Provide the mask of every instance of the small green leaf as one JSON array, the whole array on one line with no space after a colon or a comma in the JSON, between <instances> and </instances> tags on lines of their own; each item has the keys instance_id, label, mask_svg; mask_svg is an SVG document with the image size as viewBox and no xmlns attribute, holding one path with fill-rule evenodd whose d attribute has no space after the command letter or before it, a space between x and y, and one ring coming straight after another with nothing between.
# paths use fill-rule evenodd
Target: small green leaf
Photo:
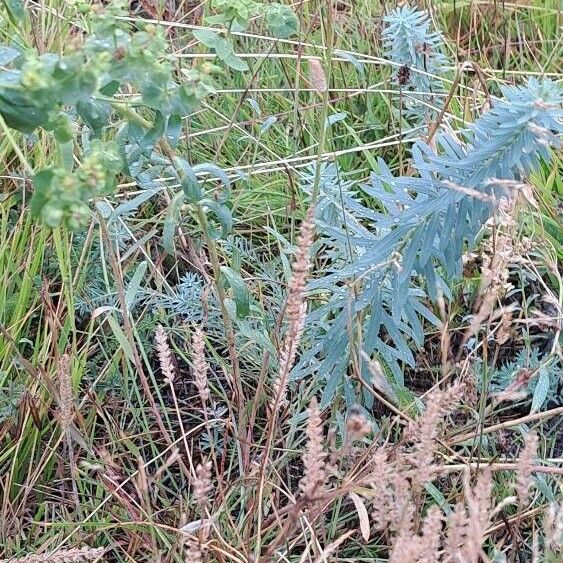
<instances>
[{"instance_id":1,"label":"small green leaf","mask_svg":"<svg viewBox=\"0 0 563 563\"><path fill-rule=\"evenodd\" d=\"M40 217L44 206L48 200L52 183L55 177L55 173L53 169L48 168L37 173L33 178L33 184L35 189L31 200L30 207L33 216Z\"/></svg>"},{"instance_id":2,"label":"small green leaf","mask_svg":"<svg viewBox=\"0 0 563 563\"><path fill-rule=\"evenodd\" d=\"M80 62L60 60L55 66L53 72L53 77L56 82L57 88L57 96L59 100L66 104L75 104L80 100L89 100L98 87L98 77L94 69L84 68Z\"/></svg>"},{"instance_id":3,"label":"small green leaf","mask_svg":"<svg viewBox=\"0 0 563 563\"><path fill-rule=\"evenodd\" d=\"M4 66L8 64L14 60L20 54L19 51L13 48L4 46L0 46L0 65Z\"/></svg>"},{"instance_id":4,"label":"small green leaf","mask_svg":"<svg viewBox=\"0 0 563 563\"><path fill-rule=\"evenodd\" d=\"M216 42L220 37L218 33L211 30L205 29L198 29L193 31L193 36L201 43L207 47L211 48L215 47Z\"/></svg>"},{"instance_id":5,"label":"small green leaf","mask_svg":"<svg viewBox=\"0 0 563 563\"><path fill-rule=\"evenodd\" d=\"M22 0L5 0L5 7L7 8L8 12L13 19L18 22L22 22L25 17L25 13L23 4Z\"/></svg>"},{"instance_id":6,"label":"small green leaf","mask_svg":"<svg viewBox=\"0 0 563 563\"><path fill-rule=\"evenodd\" d=\"M550 383L549 370L544 368L540 368L538 381L535 388L533 395L531 409L531 413L537 412L541 409L545 402L549 393Z\"/></svg>"},{"instance_id":7,"label":"small green leaf","mask_svg":"<svg viewBox=\"0 0 563 563\"><path fill-rule=\"evenodd\" d=\"M72 124L69 118L63 114L59 114L53 123L53 131L55 138L58 142L62 144L69 143L73 138L73 133Z\"/></svg>"},{"instance_id":8,"label":"small green leaf","mask_svg":"<svg viewBox=\"0 0 563 563\"><path fill-rule=\"evenodd\" d=\"M262 123L260 127L260 134L264 134L269 128L277 122L277 117L275 116L269 116L269 117L265 119Z\"/></svg>"},{"instance_id":9,"label":"small green leaf","mask_svg":"<svg viewBox=\"0 0 563 563\"><path fill-rule=\"evenodd\" d=\"M221 228L221 230L216 229L212 224L209 224L208 235L215 239L225 238L232 230L233 220L230 209L225 205L213 200L206 199L201 202L219 224Z\"/></svg>"},{"instance_id":10,"label":"small green leaf","mask_svg":"<svg viewBox=\"0 0 563 563\"><path fill-rule=\"evenodd\" d=\"M364 76L364 65L352 54L346 51L336 50L333 53L337 56L345 59L351 63L361 75Z\"/></svg>"},{"instance_id":11,"label":"small green leaf","mask_svg":"<svg viewBox=\"0 0 563 563\"><path fill-rule=\"evenodd\" d=\"M284 5L277 3L266 5L266 23L270 31L275 37L283 39L287 38L297 33L299 28L299 21L296 15L289 6Z\"/></svg>"},{"instance_id":12,"label":"small green leaf","mask_svg":"<svg viewBox=\"0 0 563 563\"><path fill-rule=\"evenodd\" d=\"M62 164L65 170L70 173L73 169L74 165L74 144L71 138L70 142L62 143L59 146L61 156Z\"/></svg>"},{"instance_id":13,"label":"small green leaf","mask_svg":"<svg viewBox=\"0 0 563 563\"><path fill-rule=\"evenodd\" d=\"M102 128L108 124L112 113L111 105L107 102L102 100L89 99L87 100L79 100L76 105L77 113L82 119L93 131L96 136L100 136Z\"/></svg>"},{"instance_id":14,"label":"small green leaf","mask_svg":"<svg viewBox=\"0 0 563 563\"><path fill-rule=\"evenodd\" d=\"M203 172L208 173L211 177L215 177L219 179L223 184L227 193L226 196L228 197L230 188L231 186L231 182L225 171L218 166L210 163L203 163L192 166L192 171L196 174ZM225 197L221 200L224 201Z\"/></svg>"},{"instance_id":15,"label":"small green leaf","mask_svg":"<svg viewBox=\"0 0 563 563\"><path fill-rule=\"evenodd\" d=\"M45 100L40 104L32 99L29 93L13 89L4 89L0 87L0 113L9 127L24 133L31 133L38 127L48 122L50 113L54 106L49 100Z\"/></svg>"},{"instance_id":16,"label":"small green leaf","mask_svg":"<svg viewBox=\"0 0 563 563\"><path fill-rule=\"evenodd\" d=\"M178 143L180 134L182 130L182 120L181 115L177 114L169 116L166 128L166 138L172 147L176 147Z\"/></svg>"},{"instance_id":17,"label":"small green leaf","mask_svg":"<svg viewBox=\"0 0 563 563\"><path fill-rule=\"evenodd\" d=\"M217 33L210 30L195 30L193 33L194 37L204 45L215 50L217 55L226 65L235 70L242 71L248 70L248 64L240 58L236 56L232 43L228 40L222 37Z\"/></svg>"},{"instance_id":18,"label":"small green leaf","mask_svg":"<svg viewBox=\"0 0 563 563\"><path fill-rule=\"evenodd\" d=\"M251 17L259 13L262 5L254 0L214 0L212 4L214 8L218 9L219 13L206 18L207 23L216 23L228 25L231 31L243 31L248 25Z\"/></svg>"},{"instance_id":19,"label":"small green leaf","mask_svg":"<svg viewBox=\"0 0 563 563\"><path fill-rule=\"evenodd\" d=\"M440 490L431 482L425 482L424 485L425 489L441 508L446 516L450 516L452 514L452 510L450 505Z\"/></svg>"},{"instance_id":20,"label":"small green leaf","mask_svg":"<svg viewBox=\"0 0 563 563\"><path fill-rule=\"evenodd\" d=\"M538 473L536 473L535 480L535 486L545 497L550 503L556 500L554 493L549 484L548 480L546 479L546 475Z\"/></svg>"},{"instance_id":21,"label":"small green leaf","mask_svg":"<svg viewBox=\"0 0 563 563\"><path fill-rule=\"evenodd\" d=\"M157 142L161 139L165 132L166 126L166 121L164 116L160 111L156 111L153 126L143 137L138 144L144 149L153 149Z\"/></svg>"},{"instance_id":22,"label":"small green leaf","mask_svg":"<svg viewBox=\"0 0 563 563\"><path fill-rule=\"evenodd\" d=\"M215 46L215 50L217 55L226 65L235 70L240 71L247 71L249 67L245 61L235 55L233 45L228 41L224 39L220 38L220 40Z\"/></svg>"},{"instance_id":23,"label":"small green leaf","mask_svg":"<svg viewBox=\"0 0 563 563\"><path fill-rule=\"evenodd\" d=\"M174 236L180 214L181 207L184 201L184 193L180 190L174 197L170 203L164 224L163 235L163 245L166 250L171 253L174 253Z\"/></svg>"},{"instance_id":24,"label":"small green leaf","mask_svg":"<svg viewBox=\"0 0 563 563\"><path fill-rule=\"evenodd\" d=\"M125 355L132 364L134 361L134 354L130 344L126 336L121 327L114 317L109 313L107 320L110 326L113 333L117 340Z\"/></svg>"},{"instance_id":25,"label":"small green leaf","mask_svg":"<svg viewBox=\"0 0 563 563\"><path fill-rule=\"evenodd\" d=\"M181 183L182 189L187 199L188 203L194 203L198 202L202 199L203 195L200 185L196 178L190 175L183 178Z\"/></svg>"},{"instance_id":26,"label":"small green leaf","mask_svg":"<svg viewBox=\"0 0 563 563\"><path fill-rule=\"evenodd\" d=\"M347 112L339 112L328 116L325 123L325 128L328 128L338 122L342 121L346 119L348 115Z\"/></svg>"},{"instance_id":27,"label":"small green leaf","mask_svg":"<svg viewBox=\"0 0 563 563\"><path fill-rule=\"evenodd\" d=\"M105 96L111 97L112 96L117 93L118 89L119 91L120 82L116 80L111 80L106 84L102 87L100 88L99 92Z\"/></svg>"},{"instance_id":28,"label":"small green leaf","mask_svg":"<svg viewBox=\"0 0 563 563\"><path fill-rule=\"evenodd\" d=\"M112 219L117 217L124 216L133 212L137 211L137 210L141 204L153 197L160 192L158 188L144 190L138 195L132 198L132 199L121 204L116 207L114 211L113 208L110 213L113 216ZM102 202L98 202L98 204Z\"/></svg>"},{"instance_id":29,"label":"small green leaf","mask_svg":"<svg viewBox=\"0 0 563 563\"><path fill-rule=\"evenodd\" d=\"M249 293L245 283L239 273L226 266L221 266L221 272L224 277L226 282L232 290L234 299L236 306L237 317L243 319L247 317L250 311L249 298Z\"/></svg>"},{"instance_id":30,"label":"small green leaf","mask_svg":"<svg viewBox=\"0 0 563 563\"><path fill-rule=\"evenodd\" d=\"M321 408L324 408L330 404L333 400L337 390L338 386L341 384L343 376L341 372L335 369L330 375L324 387L321 398Z\"/></svg>"},{"instance_id":31,"label":"small green leaf","mask_svg":"<svg viewBox=\"0 0 563 563\"><path fill-rule=\"evenodd\" d=\"M237 318L237 333L244 337L247 341L256 343L264 349L269 351L272 357L276 356L277 352L276 348L270 339L266 330L260 330L252 328L248 320ZM236 304L235 309L236 311Z\"/></svg>"}]
</instances>

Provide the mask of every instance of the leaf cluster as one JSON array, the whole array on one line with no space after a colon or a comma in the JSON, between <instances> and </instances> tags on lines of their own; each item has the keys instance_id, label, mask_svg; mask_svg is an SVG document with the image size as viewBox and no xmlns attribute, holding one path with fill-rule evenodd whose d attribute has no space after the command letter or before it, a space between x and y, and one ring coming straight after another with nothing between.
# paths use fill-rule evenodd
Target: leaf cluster
<instances>
[{"instance_id":1,"label":"leaf cluster","mask_svg":"<svg viewBox=\"0 0 563 563\"><path fill-rule=\"evenodd\" d=\"M36 173L34 180L35 191L31 209L52 228L62 223L73 229L85 224L89 214L87 202L93 198L113 191L118 173L128 173L144 151L150 151L163 136L177 137L181 119L192 112L201 99L213 91L209 76L195 69L187 71L180 79L174 69L173 60L167 52L167 41L161 28L149 24L138 30L118 18L122 13L119 3L114 3L104 12L92 15L87 36L76 35L67 53L63 55L51 53L39 55L33 51L21 51L11 46L0 48L0 60L7 69L0 72L0 114L8 126L30 136L40 128L52 134L59 155L58 162ZM81 162L77 164L73 156L75 149L80 151ZM126 146L131 139L136 145L136 151ZM139 116L141 107L149 118ZM122 125L116 134L115 123Z\"/></svg>"}]
</instances>

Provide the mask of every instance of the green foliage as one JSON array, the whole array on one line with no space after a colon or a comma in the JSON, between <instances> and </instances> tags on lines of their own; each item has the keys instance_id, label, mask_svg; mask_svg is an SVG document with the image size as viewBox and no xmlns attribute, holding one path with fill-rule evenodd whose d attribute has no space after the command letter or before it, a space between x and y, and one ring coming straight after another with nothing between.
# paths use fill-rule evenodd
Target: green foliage
<instances>
[{"instance_id":1,"label":"green foliage","mask_svg":"<svg viewBox=\"0 0 563 563\"><path fill-rule=\"evenodd\" d=\"M208 47L214 49L219 59L232 69L240 71L244 71L248 70L248 66L246 62L234 54L234 47L231 41L220 36L219 33L206 29L200 29L198 30L194 30L193 35L199 42Z\"/></svg>"},{"instance_id":2,"label":"green foliage","mask_svg":"<svg viewBox=\"0 0 563 563\"><path fill-rule=\"evenodd\" d=\"M116 143L103 143L98 140L93 140L89 152L77 168L69 172L63 167L52 166L37 173L33 180L35 192L31 202L31 210L37 216L42 218L47 226L56 227L64 221L69 228L76 229L85 224L89 217L89 209L87 203L91 198L112 193L116 185L116 176L121 168L121 161Z\"/></svg>"},{"instance_id":3,"label":"green foliage","mask_svg":"<svg viewBox=\"0 0 563 563\"><path fill-rule=\"evenodd\" d=\"M299 23L296 15L290 7L284 4L267 2L263 3L252 0L213 0L212 5L216 10L215 14L206 18L207 23L224 25L231 31L244 31L249 25L252 18L258 16L265 16L267 29L277 38L286 38L298 32Z\"/></svg>"},{"instance_id":4,"label":"green foliage","mask_svg":"<svg viewBox=\"0 0 563 563\"><path fill-rule=\"evenodd\" d=\"M268 30L277 38L286 38L298 32L299 23L296 15L288 6L276 3L260 3L253 0L214 0L212 6L217 12L205 18L208 24L217 24L226 26L229 31L241 32L247 29L252 19L257 16L264 16ZM214 50L218 58L231 69L238 71L245 71L249 68L247 63L235 54L235 48L230 36L224 37L218 32L208 29L197 29L193 31L194 37L205 46Z\"/></svg>"},{"instance_id":5,"label":"green foliage","mask_svg":"<svg viewBox=\"0 0 563 563\"><path fill-rule=\"evenodd\" d=\"M268 4L264 7L267 27L275 37L282 38L287 38L297 33L298 32L299 22L297 17L293 11L288 6L277 3L271 3L273 4Z\"/></svg>"},{"instance_id":6,"label":"green foliage","mask_svg":"<svg viewBox=\"0 0 563 563\"><path fill-rule=\"evenodd\" d=\"M24 7L22 0L6 0L5 5L6 3L6 8L10 17L16 22L20 22L24 19L25 15Z\"/></svg>"},{"instance_id":7,"label":"green foliage","mask_svg":"<svg viewBox=\"0 0 563 563\"><path fill-rule=\"evenodd\" d=\"M132 137L141 151L149 151L164 138L173 140L177 135L180 119L190 114L204 97L213 91L208 74L192 68L178 77L174 70L174 60L169 56L163 28L148 25L136 31L127 23L116 18L123 13L118 3L114 3L102 14L93 14L90 20L91 32L83 44L76 43L64 56L51 53L39 55L32 50L21 52L5 46L0 53L4 65L10 64L10 69L0 72L0 113L8 126L25 134L31 134L40 128L52 133L60 153L59 163L37 172L34 179L35 190L31 211L52 228L62 223L73 229L85 224L89 215L87 203L92 198L111 193L115 187L118 173L128 173L141 154L126 153L124 146ZM82 152L81 161L77 166L69 156L74 148ZM142 108L148 111L148 120L137 112ZM121 123L118 131L113 124Z\"/></svg>"},{"instance_id":8,"label":"green foliage","mask_svg":"<svg viewBox=\"0 0 563 563\"><path fill-rule=\"evenodd\" d=\"M166 219L164 231L165 246L172 251L173 235L184 201L201 204L209 218L209 235L218 239L230 231L232 219L227 205L228 186L218 199L205 197L188 162L170 160L167 167L153 149L163 142L168 146L176 144L182 119L189 115L204 97L213 92L210 76L218 70L212 65L203 65L200 69L183 69L180 75L174 70L174 59L169 55L163 28L142 24L138 30L120 18L125 12L122 2L115 2L99 13L89 13L90 32L84 42L77 38L64 55L49 53L40 55L32 50L21 52L11 47L1 47L0 54L1 63L10 67L0 73L0 113L8 126L25 134L32 134L41 128L50 133L59 150L59 162L37 172L34 179L35 191L31 206L33 213L52 228L62 224L75 230L88 222L90 199L112 193L120 173L138 179L143 170L172 172L184 189L174 199ZM274 33L286 37L297 31L297 18L289 8L280 4L263 5L256 2L243 0L236 2L217 2L213 5L223 12L212 18L212 23L227 23L244 28L255 14L263 15ZM193 35L203 44L214 49L220 59L229 67L239 71L248 70L247 63L235 55L232 42L212 30L196 30ZM76 164L72 156L73 150L81 153L81 162ZM84 5L84 12L90 12L90 6Z\"/></svg>"},{"instance_id":9,"label":"green foliage","mask_svg":"<svg viewBox=\"0 0 563 563\"><path fill-rule=\"evenodd\" d=\"M0 424L8 422L11 426L17 422L19 409L18 408L24 397L26 392L25 387L21 384L9 381L5 388L0 388Z\"/></svg>"},{"instance_id":10,"label":"green foliage","mask_svg":"<svg viewBox=\"0 0 563 563\"><path fill-rule=\"evenodd\" d=\"M431 21L414 10L366 0L333 3L332 17L323 2L202 2L200 7L217 22L191 12L194 2L132 1L124 12L116 2L93 0L6 1L0 3L0 50L2 183L0 220L0 416L3 558L62 558L59 547L105 547L107 561L190 561L201 557L184 550L182 530L198 538L203 560L312 560L326 552L338 560L388 560L396 536L393 529L375 530L380 478L419 460L416 419L425 410L419 393L457 381L460 373L485 373L477 385L479 411L471 384L459 410L437 426L436 442L426 448L443 472L414 487L413 527L404 535L415 550L426 534L424 514L440 506L443 520L476 497L463 495L489 463L494 471L493 510L486 529L504 529L503 521L515 522L515 536L502 531L486 538L481 555L493 561L542 558L541 508L561 496L556 464L561 452L557 421L548 410L561 402L559 322L561 318L557 254L562 258L560 157L544 163L549 150L536 151L557 130L545 117L554 103L548 88L509 88L505 99L487 96L492 112L472 130L464 121L482 114L484 83L464 68L431 147L395 135L435 117L452 85L454 63L438 67L440 53L455 53L479 62L489 90L499 96L498 84L522 84L524 71L558 72L556 0L495 10L481 3L454 3L453 24L442 38L431 34L452 3L432 5ZM525 184L532 168L532 209L517 220L527 251L510 264L510 288L498 305L514 311L506 344L496 343L496 315L458 350L479 282L477 248L462 272L460 256L482 237L480 227L494 210L488 201L450 189L452 184L500 196L489 176ZM306 321L284 408L274 413L270 405L284 334L284 309L299 223L319 173L320 179ZM322 453L330 458L324 515L306 518L319 502L298 496L308 401L322 391ZM318 94L293 88L299 67L294 42L275 41L298 31L298 17L306 31L303 58L323 56L334 92L322 107ZM520 435L530 430L539 433L534 492L525 504L513 505L512 469ZM197 368L191 343L194 325L204 329L209 397L203 405L194 385ZM214 492L205 511L194 509L192 467L211 459ZM60 355L71 355L74 411L67 426L56 397L61 380ZM155 325L165 326L174 360L174 385L163 381L154 344ZM359 413L375 432L355 439L351 424ZM490 397L516 387L524 401L514 406ZM379 40L384 15L402 18L400 27ZM90 226L74 233L37 224L29 211L29 190L33 211L46 225ZM397 86L397 68L410 65L411 82ZM235 23L221 17L238 4L242 19ZM523 408L548 411L533 419L521 419ZM449 362L442 366L446 331L451 336ZM211 89L215 74L222 91L197 104ZM318 159L331 161L320 170L303 166ZM431 561L456 556L444 547ZM162 17L156 29L142 19ZM383 453L392 464L371 463ZM233 325L233 339L225 338L228 321ZM240 405L233 387L241 382ZM431 416L435 394L426 403Z\"/></svg>"},{"instance_id":11,"label":"green foliage","mask_svg":"<svg viewBox=\"0 0 563 563\"><path fill-rule=\"evenodd\" d=\"M213 0L212 4L213 8L217 9L218 13L207 18L207 22L213 24L224 24L234 31L242 31L247 27L251 18L259 14L261 9L261 4L253 0Z\"/></svg>"}]
</instances>

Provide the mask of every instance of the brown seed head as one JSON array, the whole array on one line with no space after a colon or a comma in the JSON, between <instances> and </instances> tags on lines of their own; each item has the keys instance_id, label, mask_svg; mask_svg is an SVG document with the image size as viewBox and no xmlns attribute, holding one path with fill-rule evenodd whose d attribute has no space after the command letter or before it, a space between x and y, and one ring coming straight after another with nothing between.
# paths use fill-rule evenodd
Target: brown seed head
<instances>
[{"instance_id":1,"label":"brown seed head","mask_svg":"<svg viewBox=\"0 0 563 563\"><path fill-rule=\"evenodd\" d=\"M310 80L312 85L316 91L321 93L326 91L328 89L326 77L323 67L318 59L309 59Z\"/></svg>"}]
</instances>

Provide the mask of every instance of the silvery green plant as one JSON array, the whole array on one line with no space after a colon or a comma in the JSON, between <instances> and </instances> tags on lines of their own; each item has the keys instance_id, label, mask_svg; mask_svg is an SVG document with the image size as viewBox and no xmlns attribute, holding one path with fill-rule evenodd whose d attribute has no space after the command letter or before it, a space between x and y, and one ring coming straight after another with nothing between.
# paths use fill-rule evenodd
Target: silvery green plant
<instances>
[{"instance_id":1,"label":"silvery green plant","mask_svg":"<svg viewBox=\"0 0 563 563\"><path fill-rule=\"evenodd\" d=\"M389 15L384 17L385 26L383 32L385 55L394 65L394 77L404 95L402 101L406 116L411 119L427 121L435 116L442 106L444 90L441 77L447 76L448 59L444 52L445 44L441 34L431 29L431 22L426 12L407 6L395 8Z\"/></svg>"},{"instance_id":2,"label":"silvery green plant","mask_svg":"<svg viewBox=\"0 0 563 563\"><path fill-rule=\"evenodd\" d=\"M415 366L411 345L421 346L424 340L423 319L439 326L440 322L430 309L429 300L437 300L440 295L450 296L449 283L462 275L462 254L474 245L482 227L495 211L495 203L502 196L511 197L504 187L505 181L522 180L543 161L549 162L552 147L559 147L562 129L562 88L552 81L531 79L523 86L502 87L503 97L468 129L457 136L441 134L436 137L436 151L422 141L416 142L412 150L414 176L395 176L381 159L368 184L360 186L356 195L346 182L339 191L335 168L324 168L317 220L324 244L338 257L308 287L320 304L309 315L309 345L294 372L295 379L312 373L324 380L324 402L328 402L341 387L349 400L357 398L354 386L347 375L352 355L356 351L365 381L371 381L371 374L359 350L380 360L396 385L403 386L403 365Z\"/></svg>"}]
</instances>

